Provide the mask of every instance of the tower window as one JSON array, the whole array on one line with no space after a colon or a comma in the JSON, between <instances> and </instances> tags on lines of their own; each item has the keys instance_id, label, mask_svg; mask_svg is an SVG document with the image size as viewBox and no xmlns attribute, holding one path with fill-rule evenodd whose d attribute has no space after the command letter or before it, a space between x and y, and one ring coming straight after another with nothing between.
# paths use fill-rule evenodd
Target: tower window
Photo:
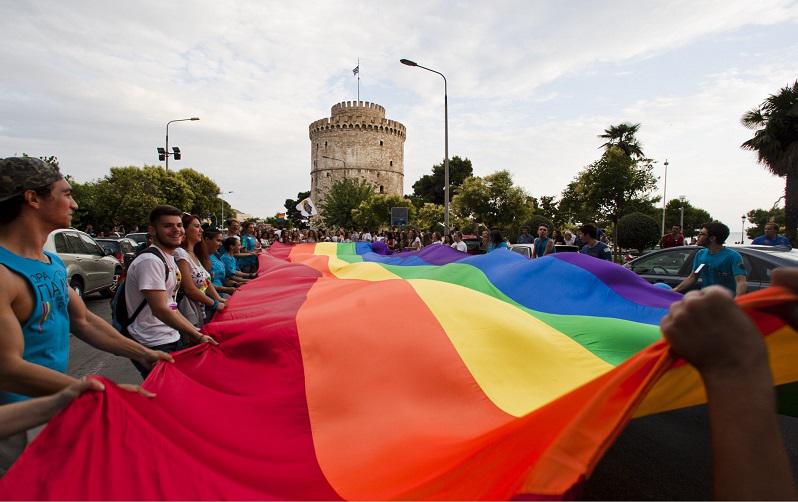
<instances>
[{"instance_id":1,"label":"tower window","mask_svg":"<svg viewBox=\"0 0 798 502\"><path fill-rule=\"evenodd\" d=\"M327 142L326 140L324 144L325 148L327 148Z\"/></svg>"},{"instance_id":2,"label":"tower window","mask_svg":"<svg viewBox=\"0 0 798 502\"><path fill-rule=\"evenodd\" d=\"M331 173L328 171L326 174L327 177L331 177Z\"/></svg>"},{"instance_id":3,"label":"tower window","mask_svg":"<svg viewBox=\"0 0 798 502\"><path fill-rule=\"evenodd\" d=\"M393 166L393 162L392 159L389 163L390 166Z\"/></svg>"},{"instance_id":4,"label":"tower window","mask_svg":"<svg viewBox=\"0 0 798 502\"><path fill-rule=\"evenodd\" d=\"M379 189L379 193L384 193L384 186L382 185L380 185Z\"/></svg>"},{"instance_id":5,"label":"tower window","mask_svg":"<svg viewBox=\"0 0 798 502\"><path fill-rule=\"evenodd\" d=\"M383 146L384 144L383 140L380 140L379 143L380 146Z\"/></svg>"}]
</instances>

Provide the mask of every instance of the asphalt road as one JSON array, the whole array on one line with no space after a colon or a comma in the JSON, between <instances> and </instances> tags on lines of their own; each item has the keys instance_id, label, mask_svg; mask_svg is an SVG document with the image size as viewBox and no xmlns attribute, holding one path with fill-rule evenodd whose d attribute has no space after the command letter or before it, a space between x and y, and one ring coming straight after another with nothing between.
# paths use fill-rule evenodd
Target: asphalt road
<instances>
[{"instance_id":1,"label":"asphalt road","mask_svg":"<svg viewBox=\"0 0 798 502\"><path fill-rule=\"evenodd\" d=\"M712 498L712 485L710 439L705 406L699 406L632 420L607 452L585 484L580 498L588 500L706 500ZM119 383L140 383L142 379L129 360L101 352L72 336L69 374L79 377L88 374L102 374ZM780 415L782 429L795 476L798 483L798 419ZM98 296L91 296L86 299L87 306L95 313L110 321L110 302ZM750 459L751 464L759 459Z\"/></svg>"}]
</instances>

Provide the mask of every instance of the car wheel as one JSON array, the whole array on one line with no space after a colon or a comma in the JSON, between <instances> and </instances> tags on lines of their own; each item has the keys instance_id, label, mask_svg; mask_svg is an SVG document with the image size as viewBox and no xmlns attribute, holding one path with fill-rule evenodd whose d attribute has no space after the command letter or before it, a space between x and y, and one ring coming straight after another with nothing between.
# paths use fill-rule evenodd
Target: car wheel
<instances>
[{"instance_id":1,"label":"car wheel","mask_svg":"<svg viewBox=\"0 0 798 502\"><path fill-rule=\"evenodd\" d=\"M114 273L111 286L100 291L100 294L105 298L109 298L113 297L117 289L122 272L121 268L117 267L114 271Z\"/></svg>"},{"instance_id":2,"label":"car wheel","mask_svg":"<svg viewBox=\"0 0 798 502\"><path fill-rule=\"evenodd\" d=\"M79 297L83 298L84 294L84 287L82 279L76 277L71 279L69 285L78 295Z\"/></svg>"}]
</instances>

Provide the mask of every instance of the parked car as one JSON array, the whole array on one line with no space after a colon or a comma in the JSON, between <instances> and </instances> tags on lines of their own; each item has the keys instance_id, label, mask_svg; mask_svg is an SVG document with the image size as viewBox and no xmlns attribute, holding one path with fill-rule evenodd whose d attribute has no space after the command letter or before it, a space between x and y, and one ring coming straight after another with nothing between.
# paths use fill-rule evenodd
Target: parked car
<instances>
[{"instance_id":1,"label":"parked car","mask_svg":"<svg viewBox=\"0 0 798 502\"><path fill-rule=\"evenodd\" d=\"M531 259L533 251L534 244L511 244L510 249L514 252L518 253L526 257ZM554 246L554 253L571 252L578 252L579 248L576 246L558 244Z\"/></svg>"},{"instance_id":2,"label":"parked car","mask_svg":"<svg viewBox=\"0 0 798 502\"><path fill-rule=\"evenodd\" d=\"M665 283L674 288L692 272L693 258L701 247L695 246L682 246L657 250L632 260L624 265L651 283ZM798 250L790 250L781 247L744 245L746 246L728 246L742 255L747 274L748 291L755 291L770 286L772 270L779 267L798 267ZM693 289L700 289L702 283L700 279Z\"/></svg>"},{"instance_id":3,"label":"parked car","mask_svg":"<svg viewBox=\"0 0 798 502\"><path fill-rule=\"evenodd\" d=\"M132 262L139 245L136 241L128 238L95 238L95 241L102 247L113 255L123 266L124 270L127 270L128 265Z\"/></svg>"},{"instance_id":4,"label":"parked car","mask_svg":"<svg viewBox=\"0 0 798 502\"><path fill-rule=\"evenodd\" d=\"M73 229L59 229L50 233L44 245L45 250L56 253L63 261L67 269L67 276L68 284L81 296L94 292L99 292L108 298L112 295L118 279L122 272L122 264L86 233Z\"/></svg>"},{"instance_id":5,"label":"parked car","mask_svg":"<svg viewBox=\"0 0 798 502\"><path fill-rule=\"evenodd\" d=\"M146 247L148 233L144 232L135 232L133 233L129 233L125 235L125 238L133 240L137 245L136 251L143 249Z\"/></svg>"},{"instance_id":6,"label":"parked car","mask_svg":"<svg viewBox=\"0 0 798 502\"><path fill-rule=\"evenodd\" d=\"M479 236L471 234L464 234L462 237L463 242L465 242L467 246L467 253L472 255L479 254L484 254L485 250L480 248L481 240Z\"/></svg>"}]
</instances>

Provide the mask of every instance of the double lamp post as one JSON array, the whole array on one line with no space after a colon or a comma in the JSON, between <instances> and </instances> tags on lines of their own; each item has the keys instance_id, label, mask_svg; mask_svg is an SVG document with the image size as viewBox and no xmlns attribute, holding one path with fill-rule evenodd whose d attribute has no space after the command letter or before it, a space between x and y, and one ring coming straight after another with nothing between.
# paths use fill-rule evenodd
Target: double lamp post
<instances>
[{"instance_id":1,"label":"double lamp post","mask_svg":"<svg viewBox=\"0 0 798 502\"><path fill-rule=\"evenodd\" d=\"M177 119L167 122L166 129L165 148L158 147L157 149L159 156L159 160L165 160L165 168L168 172L169 156L173 155L175 160L180 160L181 156L180 148L176 147L173 147L173 151L169 153L169 125L174 122L189 121L196 121L201 120L197 117L190 117L192 118Z\"/></svg>"}]
</instances>

